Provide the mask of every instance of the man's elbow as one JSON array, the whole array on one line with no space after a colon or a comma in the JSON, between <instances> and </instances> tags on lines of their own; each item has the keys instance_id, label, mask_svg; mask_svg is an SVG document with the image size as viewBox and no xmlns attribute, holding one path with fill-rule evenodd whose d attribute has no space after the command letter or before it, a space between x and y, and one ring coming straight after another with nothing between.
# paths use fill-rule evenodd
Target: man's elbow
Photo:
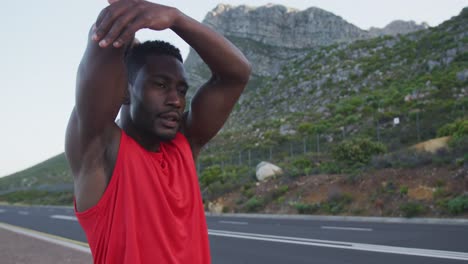
<instances>
[{"instance_id":1,"label":"man's elbow","mask_svg":"<svg viewBox=\"0 0 468 264\"><path fill-rule=\"evenodd\" d=\"M252 71L252 66L250 62L245 58L244 58L241 63L239 67L238 73L238 77L237 78L239 82L245 85L247 84L250 78Z\"/></svg>"}]
</instances>

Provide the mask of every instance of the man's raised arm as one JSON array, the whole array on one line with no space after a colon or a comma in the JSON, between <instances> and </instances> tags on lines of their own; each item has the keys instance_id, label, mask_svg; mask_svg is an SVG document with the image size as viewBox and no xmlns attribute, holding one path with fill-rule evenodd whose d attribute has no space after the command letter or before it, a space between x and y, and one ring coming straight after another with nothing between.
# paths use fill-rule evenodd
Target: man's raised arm
<instances>
[{"instance_id":1,"label":"man's raised arm","mask_svg":"<svg viewBox=\"0 0 468 264\"><path fill-rule=\"evenodd\" d=\"M111 45L118 47L131 40L133 33L142 28L149 28L155 30L171 29L195 49L200 56L209 67L213 76L196 93L192 101L190 109L184 121L183 130L190 142L195 156L197 155L201 147L209 141L221 129L246 85L249 79L251 70L249 63L242 53L231 43L222 36L209 28L183 14L177 9L144 1L132 0L121 0L117 3L127 2L132 4L132 12L122 16L121 13L115 12L106 16L98 26L97 32L99 40L103 40L105 45ZM122 21L116 20L118 16L125 17Z\"/></svg>"},{"instance_id":2,"label":"man's raised arm","mask_svg":"<svg viewBox=\"0 0 468 264\"><path fill-rule=\"evenodd\" d=\"M105 189L113 168L112 165L116 158L119 139L119 130L114 121L125 96L127 84L127 76L124 61L124 49L111 47L102 48L94 35L95 25L89 32L87 47L78 69L76 85L75 104L68 125L66 134L65 151L75 180L75 192L78 209L82 210L90 207L98 201ZM118 3L103 10L97 21L100 21L108 10L118 8Z\"/></svg>"}]
</instances>

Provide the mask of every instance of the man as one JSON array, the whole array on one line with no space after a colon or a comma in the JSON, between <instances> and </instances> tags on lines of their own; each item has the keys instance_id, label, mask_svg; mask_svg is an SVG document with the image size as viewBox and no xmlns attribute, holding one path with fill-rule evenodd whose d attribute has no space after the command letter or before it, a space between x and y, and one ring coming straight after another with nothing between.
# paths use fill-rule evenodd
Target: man
<instances>
[{"instance_id":1,"label":"man","mask_svg":"<svg viewBox=\"0 0 468 264\"><path fill-rule=\"evenodd\" d=\"M206 223L194 163L202 147L220 130L248 81L250 73L250 65L242 53L223 37L174 8L139 0L114 1L101 12L89 35L89 42L77 74L76 103L71 115L66 136L66 153L74 178L75 204L76 215L86 233L95 263L210 263ZM209 67L212 73L210 80L198 89L191 103L189 111L185 113L185 96L188 86L180 54L176 48L166 42L150 42L131 46L135 32L143 28L158 30L171 29L195 49ZM120 109L121 113L119 125L114 122Z\"/></svg>"}]
</instances>

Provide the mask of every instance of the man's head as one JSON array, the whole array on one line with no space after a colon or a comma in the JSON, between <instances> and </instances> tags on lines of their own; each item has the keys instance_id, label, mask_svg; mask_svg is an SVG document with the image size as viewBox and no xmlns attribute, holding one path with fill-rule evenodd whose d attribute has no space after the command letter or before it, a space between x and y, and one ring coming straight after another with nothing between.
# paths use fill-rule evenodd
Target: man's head
<instances>
[{"instance_id":1,"label":"man's head","mask_svg":"<svg viewBox=\"0 0 468 264\"><path fill-rule=\"evenodd\" d=\"M146 62L148 55L164 55L171 56L176 59L183 63L183 60L179 49L167 42L158 40L152 41L147 41L141 44L137 40L132 47L126 52L125 63L127 68L129 81L132 85L134 83L136 75L140 69Z\"/></svg>"},{"instance_id":2,"label":"man's head","mask_svg":"<svg viewBox=\"0 0 468 264\"><path fill-rule=\"evenodd\" d=\"M132 124L140 133L152 137L156 137L161 140L169 140L173 138L180 127L182 119L182 114L185 108L185 95L188 87L180 53L178 49L166 42L160 41L151 41L141 44L136 44L127 52L126 59L126 65L128 74L129 88L129 111L128 111Z\"/></svg>"}]
</instances>

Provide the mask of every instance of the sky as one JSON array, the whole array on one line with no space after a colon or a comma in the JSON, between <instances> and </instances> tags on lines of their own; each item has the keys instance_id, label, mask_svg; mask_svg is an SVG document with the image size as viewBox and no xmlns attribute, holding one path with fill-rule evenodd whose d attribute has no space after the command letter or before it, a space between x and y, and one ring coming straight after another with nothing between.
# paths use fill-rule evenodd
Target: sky
<instances>
[{"instance_id":1,"label":"sky","mask_svg":"<svg viewBox=\"0 0 468 264\"><path fill-rule=\"evenodd\" d=\"M43 0L39 1L4 1L0 13L0 31L1 35L0 58L0 71L2 83L0 109L0 177L28 168L64 151L64 135L69 115L74 104L74 96L76 72L87 41L87 32L101 10L108 5L106 0L86 0L76 1ZM302 10L312 6L321 8L340 16L347 21L363 29L374 27L383 27L395 19L412 20L418 23L425 22L432 26L436 26L442 22L460 13L463 7L468 6L468 0L287 0L252 0L248 1L236 0L206 0L202 1L182 0L161 0L156 3L173 6L197 20L202 21L206 14L218 4L259 6L271 3L284 5ZM136 34L140 40L161 39L171 42L180 48L183 56L187 56L189 48L183 41L170 31L156 32L144 30Z\"/></svg>"}]
</instances>

